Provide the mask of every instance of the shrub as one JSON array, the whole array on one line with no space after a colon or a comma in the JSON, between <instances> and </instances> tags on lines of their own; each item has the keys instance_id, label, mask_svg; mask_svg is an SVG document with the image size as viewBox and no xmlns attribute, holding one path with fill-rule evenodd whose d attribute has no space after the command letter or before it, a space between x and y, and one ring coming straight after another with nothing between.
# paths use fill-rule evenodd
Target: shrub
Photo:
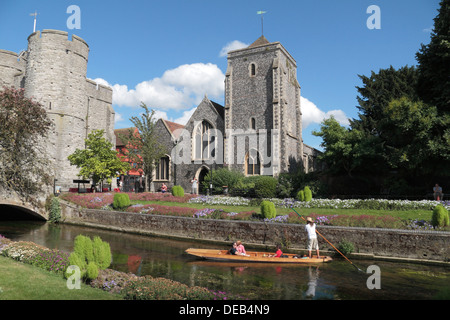
<instances>
[{"instance_id":1,"label":"shrub","mask_svg":"<svg viewBox=\"0 0 450 320\"><path fill-rule=\"evenodd\" d=\"M212 179L213 194L223 194L223 186L227 186L230 193L236 188L241 186L244 175L236 170L230 170L226 168L222 168L210 171L205 177L203 183L203 187L208 190Z\"/></svg>"},{"instance_id":2,"label":"shrub","mask_svg":"<svg viewBox=\"0 0 450 320\"><path fill-rule=\"evenodd\" d=\"M262 214L264 218L269 219L275 218L276 216L276 211L274 203L270 201L264 200L266 201L262 201L261 206L261 214Z\"/></svg>"},{"instance_id":3,"label":"shrub","mask_svg":"<svg viewBox=\"0 0 450 320\"><path fill-rule=\"evenodd\" d=\"M304 190L299 190L297 194L297 200L302 202L306 200L305 199Z\"/></svg>"},{"instance_id":4,"label":"shrub","mask_svg":"<svg viewBox=\"0 0 450 320\"><path fill-rule=\"evenodd\" d=\"M276 195L277 180L275 178L268 176L261 176L255 183L255 192L257 197L262 198L274 198Z\"/></svg>"},{"instance_id":5,"label":"shrub","mask_svg":"<svg viewBox=\"0 0 450 320\"><path fill-rule=\"evenodd\" d=\"M354 247L353 243L350 242L346 240L342 240L338 245L338 249L341 253L345 255L350 254L353 252L354 252Z\"/></svg>"},{"instance_id":6,"label":"shrub","mask_svg":"<svg viewBox=\"0 0 450 320\"><path fill-rule=\"evenodd\" d=\"M291 175L286 173L281 173L278 178L277 193L277 197L280 198L289 198L293 192L292 179Z\"/></svg>"},{"instance_id":7,"label":"shrub","mask_svg":"<svg viewBox=\"0 0 450 320\"><path fill-rule=\"evenodd\" d=\"M312 200L312 193L309 187L305 185L304 192L305 201L308 202Z\"/></svg>"},{"instance_id":8,"label":"shrub","mask_svg":"<svg viewBox=\"0 0 450 320\"><path fill-rule=\"evenodd\" d=\"M110 246L108 242L102 241L100 237L96 236L93 240L93 247L94 259L97 264L99 269L104 270L110 266L112 259Z\"/></svg>"},{"instance_id":9,"label":"shrub","mask_svg":"<svg viewBox=\"0 0 450 320\"><path fill-rule=\"evenodd\" d=\"M116 209L123 209L129 206L130 206L131 203L130 202L129 195L125 193L116 193L114 196L113 203L113 207Z\"/></svg>"},{"instance_id":10,"label":"shrub","mask_svg":"<svg viewBox=\"0 0 450 320\"><path fill-rule=\"evenodd\" d=\"M432 220L432 225L435 227L444 227L449 225L449 214L447 209L441 204L439 204L433 209Z\"/></svg>"},{"instance_id":11,"label":"shrub","mask_svg":"<svg viewBox=\"0 0 450 320\"><path fill-rule=\"evenodd\" d=\"M49 221L52 222L59 222L61 218L61 209L60 205L59 200L57 197L53 197L51 201L49 213Z\"/></svg>"},{"instance_id":12,"label":"shrub","mask_svg":"<svg viewBox=\"0 0 450 320\"><path fill-rule=\"evenodd\" d=\"M180 186L173 186L171 190L173 196L180 197L184 197L184 189Z\"/></svg>"},{"instance_id":13,"label":"shrub","mask_svg":"<svg viewBox=\"0 0 450 320\"><path fill-rule=\"evenodd\" d=\"M96 279L99 273L99 270L97 264L94 262L92 261L88 263L86 269L86 277L88 280L92 280Z\"/></svg>"},{"instance_id":14,"label":"shrub","mask_svg":"<svg viewBox=\"0 0 450 320\"><path fill-rule=\"evenodd\" d=\"M95 237L93 242L88 236L78 235L74 241L74 252L70 253L69 260L70 265L75 265L79 267L82 277L88 280L94 280L98 275L99 269L105 270L111 263L111 252L109 244L101 240L100 237Z\"/></svg>"}]
</instances>

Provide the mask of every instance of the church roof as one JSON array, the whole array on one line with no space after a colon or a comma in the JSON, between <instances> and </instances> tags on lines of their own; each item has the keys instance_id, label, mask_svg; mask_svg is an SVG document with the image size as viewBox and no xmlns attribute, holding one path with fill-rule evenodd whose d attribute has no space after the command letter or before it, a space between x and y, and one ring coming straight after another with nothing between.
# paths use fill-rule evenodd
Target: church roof
<instances>
[{"instance_id":1,"label":"church roof","mask_svg":"<svg viewBox=\"0 0 450 320\"><path fill-rule=\"evenodd\" d=\"M178 129L183 129L184 127L185 126L174 122L172 122L167 120L161 119L166 125L171 134L172 134L176 137L174 138L178 138L180 134L180 131L176 132L174 132Z\"/></svg>"},{"instance_id":2,"label":"church roof","mask_svg":"<svg viewBox=\"0 0 450 320\"><path fill-rule=\"evenodd\" d=\"M263 34L261 37L260 37L247 48L250 48L263 45L270 44L270 43L264 36Z\"/></svg>"}]
</instances>

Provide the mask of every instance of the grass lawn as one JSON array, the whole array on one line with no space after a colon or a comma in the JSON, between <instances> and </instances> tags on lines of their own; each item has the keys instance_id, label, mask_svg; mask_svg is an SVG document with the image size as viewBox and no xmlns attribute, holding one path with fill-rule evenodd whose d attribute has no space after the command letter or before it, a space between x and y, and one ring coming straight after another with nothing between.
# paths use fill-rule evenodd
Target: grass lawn
<instances>
[{"instance_id":1,"label":"grass lawn","mask_svg":"<svg viewBox=\"0 0 450 320\"><path fill-rule=\"evenodd\" d=\"M59 275L43 270L37 267L12 260L11 258L0 256L0 300L116 300L121 299L121 296L112 294L102 290L93 288L88 285L82 283L79 290L75 289L71 290L66 287L66 280Z\"/></svg>"}]
</instances>

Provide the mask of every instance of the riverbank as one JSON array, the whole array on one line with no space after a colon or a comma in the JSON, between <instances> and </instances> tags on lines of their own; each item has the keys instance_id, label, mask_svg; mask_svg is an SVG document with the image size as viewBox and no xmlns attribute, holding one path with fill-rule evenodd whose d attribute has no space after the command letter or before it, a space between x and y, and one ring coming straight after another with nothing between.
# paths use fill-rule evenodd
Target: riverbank
<instances>
[{"instance_id":1,"label":"riverbank","mask_svg":"<svg viewBox=\"0 0 450 320\"><path fill-rule=\"evenodd\" d=\"M273 250L276 245L280 243L293 252L297 251L301 252L305 250L306 238L303 225L282 223L193 218L101 210L85 209L65 201L61 201L62 222L72 224L137 234L212 242L221 245L229 246L230 242L238 239L243 241L250 247ZM450 265L450 249L448 245L450 238L450 232L384 229L380 228L361 228L318 226L318 230L332 243L337 244L344 240L353 243L355 247L355 251L350 257L369 259L415 262L443 265ZM319 239L321 250L327 251L331 249L329 245Z\"/></svg>"},{"instance_id":2,"label":"riverbank","mask_svg":"<svg viewBox=\"0 0 450 320\"><path fill-rule=\"evenodd\" d=\"M67 289L67 281L57 274L49 272L34 266L15 261L7 257L0 256L0 300L98 300L122 300L122 297L90 286L85 284L80 284L80 289L74 290Z\"/></svg>"}]
</instances>

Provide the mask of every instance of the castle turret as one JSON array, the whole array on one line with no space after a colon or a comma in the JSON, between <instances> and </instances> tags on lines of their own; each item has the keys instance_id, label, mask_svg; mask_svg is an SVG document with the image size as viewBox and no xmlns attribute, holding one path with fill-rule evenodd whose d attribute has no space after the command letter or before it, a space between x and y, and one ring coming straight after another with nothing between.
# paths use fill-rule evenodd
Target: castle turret
<instances>
[{"instance_id":1,"label":"castle turret","mask_svg":"<svg viewBox=\"0 0 450 320\"><path fill-rule=\"evenodd\" d=\"M26 67L24 86L26 96L34 99L43 105L54 124L53 131L49 136L46 145L50 159L54 161L54 173L59 185L69 186L77 177L78 171L76 167L71 166L67 158L78 148L83 148L86 135L87 96L85 91L86 87L86 77L89 48L86 42L73 34L71 41L68 37L68 33L56 30L43 30L42 33L38 31L28 36L28 61Z\"/></svg>"}]
</instances>

